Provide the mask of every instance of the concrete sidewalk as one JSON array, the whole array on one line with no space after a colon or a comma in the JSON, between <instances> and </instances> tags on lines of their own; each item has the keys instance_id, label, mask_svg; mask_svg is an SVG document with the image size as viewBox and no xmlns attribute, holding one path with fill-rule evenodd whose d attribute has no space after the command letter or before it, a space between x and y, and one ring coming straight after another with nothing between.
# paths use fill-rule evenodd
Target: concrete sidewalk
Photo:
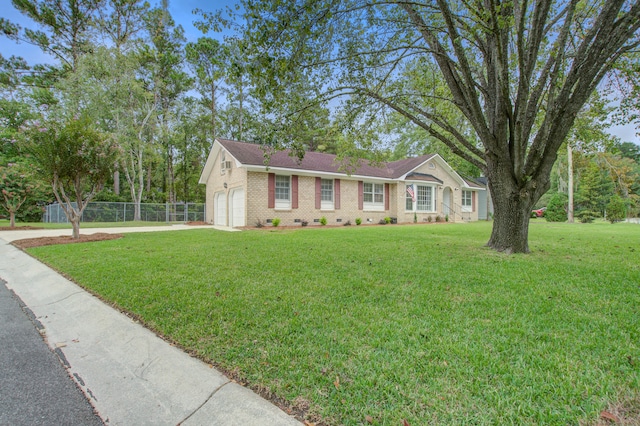
<instances>
[{"instance_id":1,"label":"concrete sidewalk","mask_svg":"<svg viewBox=\"0 0 640 426\"><path fill-rule=\"evenodd\" d=\"M7 243L11 237L4 230L0 235L0 276L32 311L45 330L47 343L62 359L70 375L87 396L103 420L110 425L267 425L301 425L298 421L251 391L231 381L213 368L177 349L131 319L110 307L28 255ZM136 232L129 228L111 228L112 232ZM31 231L21 231L30 233L28 238L40 236ZM148 231L159 229L143 228ZM94 232L108 231L103 229Z\"/></svg>"}]
</instances>

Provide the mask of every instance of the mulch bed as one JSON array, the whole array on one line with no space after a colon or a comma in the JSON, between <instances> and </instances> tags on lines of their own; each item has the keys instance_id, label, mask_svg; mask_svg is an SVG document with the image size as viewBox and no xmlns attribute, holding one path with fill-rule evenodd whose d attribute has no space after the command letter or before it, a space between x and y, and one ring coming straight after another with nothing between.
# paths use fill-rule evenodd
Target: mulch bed
<instances>
[{"instance_id":1,"label":"mulch bed","mask_svg":"<svg viewBox=\"0 0 640 426\"><path fill-rule=\"evenodd\" d=\"M31 230L36 230L45 229L41 227L23 226L18 226L14 227L6 226L2 226L1 228L0 226L0 231L12 231Z\"/></svg>"},{"instance_id":2,"label":"mulch bed","mask_svg":"<svg viewBox=\"0 0 640 426\"><path fill-rule=\"evenodd\" d=\"M123 237L123 234L95 233L94 234L86 235L81 234L79 239L74 239L70 236L49 237L31 238L12 241L14 242L10 243L21 249L60 244L67 244L91 242L118 239ZM0 227L0 231L40 230L45 228L27 226L19 226L15 227ZM210 225L209 223L201 221L191 221L186 223L186 225L195 226Z\"/></svg>"},{"instance_id":3,"label":"mulch bed","mask_svg":"<svg viewBox=\"0 0 640 426\"><path fill-rule=\"evenodd\" d=\"M94 233L96 234L85 235L81 234L79 239L74 239L70 236L47 237L23 239L14 241L11 244L21 249L60 244L65 244L80 243L110 240L122 238L124 234Z\"/></svg>"}]
</instances>

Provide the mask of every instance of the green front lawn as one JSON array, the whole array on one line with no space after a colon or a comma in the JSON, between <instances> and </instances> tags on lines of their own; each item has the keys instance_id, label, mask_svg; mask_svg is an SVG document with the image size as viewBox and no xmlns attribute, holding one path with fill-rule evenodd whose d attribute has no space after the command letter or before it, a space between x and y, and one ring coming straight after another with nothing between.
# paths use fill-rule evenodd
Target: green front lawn
<instances>
[{"instance_id":1,"label":"green front lawn","mask_svg":"<svg viewBox=\"0 0 640 426\"><path fill-rule=\"evenodd\" d=\"M74 278L77 282L125 310L141 316L148 326L258 388L267 390L331 424L401 425L404 418L411 424L593 424L603 410L616 405L640 413L640 226L629 224L555 224L532 221L530 235L532 254L508 256L483 248L491 229L488 223L405 226L398 225L290 230L263 230L232 233L204 230L126 235L123 239L97 243L42 247L28 251Z\"/></svg>"}]
</instances>

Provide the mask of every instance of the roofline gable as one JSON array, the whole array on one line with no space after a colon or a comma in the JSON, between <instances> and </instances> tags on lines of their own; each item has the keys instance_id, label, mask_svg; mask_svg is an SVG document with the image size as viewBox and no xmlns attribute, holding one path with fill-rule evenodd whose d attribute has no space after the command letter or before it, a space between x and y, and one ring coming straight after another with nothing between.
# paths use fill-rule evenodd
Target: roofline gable
<instances>
[{"instance_id":1,"label":"roofline gable","mask_svg":"<svg viewBox=\"0 0 640 426\"><path fill-rule=\"evenodd\" d=\"M213 169L214 164L214 160L217 156L220 149L220 144L215 140L214 140L208 156L200 176L198 183L201 184L206 184L207 181Z\"/></svg>"},{"instance_id":2,"label":"roofline gable","mask_svg":"<svg viewBox=\"0 0 640 426\"><path fill-rule=\"evenodd\" d=\"M235 162L237 166L240 166L242 163L236 158L219 142L218 138L215 138L213 143L198 182L200 184L205 184L211 173L215 165L215 159L218 155L220 151L224 150Z\"/></svg>"}]
</instances>

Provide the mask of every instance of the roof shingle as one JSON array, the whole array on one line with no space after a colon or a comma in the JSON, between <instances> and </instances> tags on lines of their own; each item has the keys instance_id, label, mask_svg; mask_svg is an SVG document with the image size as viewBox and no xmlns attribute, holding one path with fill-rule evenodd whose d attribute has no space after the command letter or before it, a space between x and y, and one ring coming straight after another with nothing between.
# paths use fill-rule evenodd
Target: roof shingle
<instances>
[{"instance_id":1,"label":"roof shingle","mask_svg":"<svg viewBox=\"0 0 640 426\"><path fill-rule=\"evenodd\" d=\"M223 139L216 140L236 159L242 164L249 165L291 169L346 174L349 168L349 174L392 179L400 177L417 167L434 156L433 154L425 155L377 165L373 165L367 160L358 160L354 168L344 167L342 162L338 160L336 155L316 152L307 152L300 161L296 156L292 157L289 150L273 152L273 148L254 144ZM271 154L269 161L264 153Z\"/></svg>"}]
</instances>

